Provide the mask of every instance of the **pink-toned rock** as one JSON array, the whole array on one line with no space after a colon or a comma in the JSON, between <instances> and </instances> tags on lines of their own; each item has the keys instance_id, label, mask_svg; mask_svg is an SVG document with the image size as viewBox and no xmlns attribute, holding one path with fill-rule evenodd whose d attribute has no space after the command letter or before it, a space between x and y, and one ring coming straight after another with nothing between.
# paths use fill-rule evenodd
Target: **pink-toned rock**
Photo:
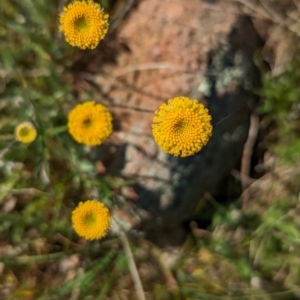
<instances>
[{"instance_id":1,"label":"pink-toned rock","mask_svg":"<svg viewBox=\"0 0 300 300\"><path fill-rule=\"evenodd\" d=\"M96 59L89 71L94 73L91 80L98 86L101 93L98 100L109 106L115 118L115 131L106 144L98 150L99 159L104 163L107 173L120 175L125 178L135 179L136 183L133 187L138 197L135 201L129 201L133 209L132 217L139 216L136 223L152 226L166 222L171 223L178 223L191 217L198 202L205 192L216 193L220 184L240 160L244 143L247 137L249 122L249 111L247 107L255 102L254 90L260 84L259 75L252 61L253 52L262 44L249 19L233 13L235 6L229 1L216 1L211 5L206 1L178 0L179 1L144 0L139 3L137 7L119 27L115 39L120 42L114 58L115 64L102 58L98 64ZM180 95L185 95L205 103L212 113L214 126L213 137L207 146L198 154L189 158L175 158L162 152L154 142L151 132L151 125L154 111L166 100ZM140 217L144 211L147 218Z\"/></svg>"}]
</instances>

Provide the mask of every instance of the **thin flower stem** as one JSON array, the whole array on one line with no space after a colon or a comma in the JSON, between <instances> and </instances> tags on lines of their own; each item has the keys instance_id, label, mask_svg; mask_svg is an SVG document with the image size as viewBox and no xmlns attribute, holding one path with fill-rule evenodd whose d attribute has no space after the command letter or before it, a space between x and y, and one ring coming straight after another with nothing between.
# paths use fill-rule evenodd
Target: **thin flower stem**
<instances>
[{"instance_id":1,"label":"thin flower stem","mask_svg":"<svg viewBox=\"0 0 300 300\"><path fill-rule=\"evenodd\" d=\"M124 232L120 230L119 234L125 253L126 257L128 261L130 271L132 279L134 283L137 294L139 300L146 300L143 288L138 272L133 256L127 237Z\"/></svg>"},{"instance_id":2,"label":"thin flower stem","mask_svg":"<svg viewBox=\"0 0 300 300\"><path fill-rule=\"evenodd\" d=\"M121 240L124 250L128 263L132 279L134 283L137 294L139 300L146 300L143 288L137 268L134 259L133 254L131 250L129 242L127 237L120 227L117 221L112 218L111 223L111 228L112 226L114 232L117 233Z\"/></svg>"}]
</instances>

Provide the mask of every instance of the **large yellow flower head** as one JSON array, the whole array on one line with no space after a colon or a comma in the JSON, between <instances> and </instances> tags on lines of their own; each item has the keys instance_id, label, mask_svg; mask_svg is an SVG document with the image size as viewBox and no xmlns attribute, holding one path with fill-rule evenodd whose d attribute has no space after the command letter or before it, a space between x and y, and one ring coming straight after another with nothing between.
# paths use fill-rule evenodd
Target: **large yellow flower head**
<instances>
[{"instance_id":1,"label":"large yellow flower head","mask_svg":"<svg viewBox=\"0 0 300 300\"><path fill-rule=\"evenodd\" d=\"M28 144L32 142L36 139L37 133L37 131L33 124L29 122L23 122L25 123L21 123L16 127L15 132L15 139L23 143Z\"/></svg>"},{"instance_id":2,"label":"large yellow flower head","mask_svg":"<svg viewBox=\"0 0 300 300\"><path fill-rule=\"evenodd\" d=\"M108 15L103 12L99 4L93 2L93 0L74 0L74 2L70 4L66 7L64 7L64 12L60 16L60 24L59 30L63 32L65 37L66 41L73 46L77 46L81 49L93 49L97 47L100 42L105 36L108 30L109 26L107 19L108 19Z\"/></svg>"},{"instance_id":3,"label":"large yellow flower head","mask_svg":"<svg viewBox=\"0 0 300 300\"><path fill-rule=\"evenodd\" d=\"M93 101L89 101L82 104L78 104L68 115L68 128L69 132L77 142L90 146L94 146L102 144L108 137L112 132L113 128L112 121L112 116L105 106L101 104L97 104Z\"/></svg>"},{"instance_id":4,"label":"large yellow flower head","mask_svg":"<svg viewBox=\"0 0 300 300\"><path fill-rule=\"evenodd\" d=\"M84 202L80 202L78 206L73 210L72 215L72 219L73 227L78 235L88 240L93 240L102 238L106 235L110 225L111 216L108 210L103 203L93 200L88 200Z\"/></svg>"},{"instance_id":5,"label":"large yellow flower head","mask_svg":"<svg viewBox=\"0 0 300 300\"><path fill-rule=\"evenodd\" d=\"M208 111L204 106L196 100L193 100L183 96L168 100L168 104L163 103L155 113L152 126L152 131L155 141L162 150L172 155L184 157L191 156L200 151L208 142L212 134L212 130L211 117Z\"/></svg>"}]
</instances>

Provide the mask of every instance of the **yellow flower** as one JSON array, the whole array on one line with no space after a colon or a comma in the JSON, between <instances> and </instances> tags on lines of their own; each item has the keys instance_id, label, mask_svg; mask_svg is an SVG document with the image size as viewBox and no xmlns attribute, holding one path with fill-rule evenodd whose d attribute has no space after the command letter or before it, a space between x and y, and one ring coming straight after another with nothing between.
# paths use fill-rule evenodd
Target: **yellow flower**
<instances>
[{"instance_id":1,"label":"yellow flower","mask_svg":"<svg viewBox=\"0 0 300 300\"><path fill-rule=\"evenodd\" d=\"M209 114L208 109L205 108L204 105L195 100L190 99L182 96L167 100L168 104L162 104L156 112L153 119L152 130L153 135L156 142L161 149L167 153L177 156L185 157L193 155L201 150L208 142L212 134L211 116Z\"/></svg>"},{"instance_id":2,"label":"yellow flower","mask_svg":"<svg viewBox=\"0 0 300 300\"><path fill-rule=\"evenodd\" d=\"M111 216L108 210L103 203L93 200L88 200L84 202L80 202L78 206L73 210L72 215L72 219L73 227L78 235L88 240L93 240L102 238L106 235L110 225Z\"/></svg>"},{"instance_id":3,"label":"yellow flower","mask_svg":"<svg viewBox=\"0 0 300 300\"><path fill-rule=\"evenodd\" d=\"M15 130L15 134L16 140L17 140L23 143L28 144L32 142L36 139L37 133L37 131L33 124L29 122L23 122L18 125Z\"/></svg>"},{"instance_id":4,"label":"yellow flower","mask_svg":"<svg viewBox=\"0 0 300 300\"><path fill-rule=\"evenodd\" d=\"M112 121L112 117L110 113L105 106L101 104L97 104L93 101L89 101L82 104L78 104L69 114L68 119L68 128L69 132L77 142L90 146L100 145L105 141L112 132L113 128Z\"/></svg>"},{"instance_id":5,"label":"yellow flower","mask_svg":"<svg viewBox=\"0 0 300 300\"><path fill-rule=\"evenodd\" d=\"M60 16L60 24L59 30L63 32L65 37L66 41L73 46L77 46L81 49L93 49L97 47L100 42L105 36L108 30L109 26L107 19L108 19L109 15L104 13L99 4L93 2L93 0L76 0L64 8L64 12Z\"/></svg>"}]
</instances>

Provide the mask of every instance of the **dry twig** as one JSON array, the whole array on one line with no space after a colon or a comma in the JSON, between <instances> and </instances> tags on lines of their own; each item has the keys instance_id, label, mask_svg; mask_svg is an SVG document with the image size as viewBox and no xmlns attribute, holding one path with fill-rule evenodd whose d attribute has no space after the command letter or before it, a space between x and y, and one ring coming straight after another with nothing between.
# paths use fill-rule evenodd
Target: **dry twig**
<instances>
[{"instance_id":1,"label":"dry twig","mask_svg":"<svg viewBox=\"0 0 300 300\"><path fill-rule=\"evenodd\" d=\"M180 71L184 72L191 73L195 72L197 70L189 70L186 66L182 65L178 65L166 62L155 62L151 63L143 63L134 65L130 65L120 70L113 78L117 78L132 72L140 71L151 70L165 69L173 71Z\"/></svg>"},{"instance_id":2,"label":"dry twig","mask_svg":"<svg viewBox=\"0 0 300 300\"><path fill-rule=\"evenodd\" d=\"M247 188L249 184L248 180L245 180L245 178L249 178L250 169L251 163L251 159L254 145L256 140L259 127L259 119L257 115L256 114L252 114L250 120L250 126L247 140L244 146L243 154L242 158L241 167L241 180L242 186L244 193L242 194L243 198L243 208L246 208L250 199L250 193L248 189Z\"/></svg>"},{"instance_id":3,"label":"dry twig","mask_svg":"<svg viewBox=\"0 0 300 300\"><path fill-rule=\"evenodd\" d=\"M292 18L287 15L283 15L273 9L265 0L261 0L259 1L261 5L258 5L252 1L246 0L232 0L239 3L240 3L245 7L249 9L253 12L262 17L284 28L285 28L294 33L299 37L300 37L299 25L299 22L294 23L296 22ZM299 10L299 6L299 2L297 6L297 4L295 4Z\"/></svg>"}]
</instances>

